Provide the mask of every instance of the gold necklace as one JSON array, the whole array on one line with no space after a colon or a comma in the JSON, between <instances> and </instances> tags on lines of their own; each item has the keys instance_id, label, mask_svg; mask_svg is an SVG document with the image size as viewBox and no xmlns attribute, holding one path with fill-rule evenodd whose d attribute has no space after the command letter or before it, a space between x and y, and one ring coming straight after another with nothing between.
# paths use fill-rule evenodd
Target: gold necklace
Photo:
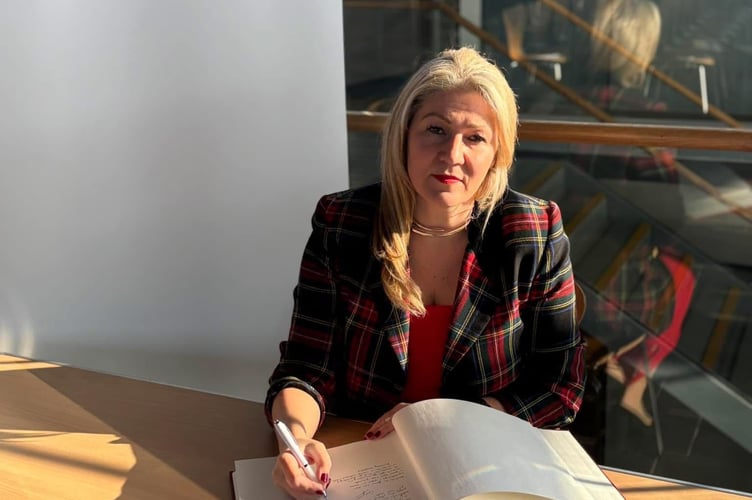
<instances>
[{"instance_id":1,"label":"gold necklace","mask_svg":"<svg viewBox=\"0 0 752 500\"><path fill-rule=\"evenodd\" d=\"M425 226L416 220L413 220L411 231L416 234L429 237L447 237L458 233L464 230L469 224L472 218L468 218L462 225L452 229L448 229Z\"/></svg>"}]
</instances>

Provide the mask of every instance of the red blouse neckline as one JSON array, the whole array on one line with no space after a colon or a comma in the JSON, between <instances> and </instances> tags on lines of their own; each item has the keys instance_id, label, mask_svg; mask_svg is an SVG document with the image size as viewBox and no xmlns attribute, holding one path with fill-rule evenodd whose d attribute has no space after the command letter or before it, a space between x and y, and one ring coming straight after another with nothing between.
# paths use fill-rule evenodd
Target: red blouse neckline
<instances>
[{"instance_id":1,"label":"red blouse neckline","mask_svg":"<svg viewBox=\"0 0 752 500\"><path fill-rule=\"evenodd\" d=\"M408 351L408 363L406 384L402 394L403 401L412 402L439 397L442 374L442 365L453 309L453 305L426 305L426 314L422 317L412 316L410 320Z\"/></svg>"}]
</instances>

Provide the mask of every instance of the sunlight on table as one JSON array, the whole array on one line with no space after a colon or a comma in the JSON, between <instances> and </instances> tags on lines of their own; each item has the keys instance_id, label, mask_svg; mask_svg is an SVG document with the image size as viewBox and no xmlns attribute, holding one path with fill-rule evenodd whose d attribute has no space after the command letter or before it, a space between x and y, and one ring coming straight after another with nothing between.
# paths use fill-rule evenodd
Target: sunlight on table
<instances>
[{"instance_id":1,"label":"sunlight on table","mask_svg":"<svg viewBox=\"0 0 752 500\"><path fill-rule=\"evenodd\" d=\"M10 356L0 355L0 372L23 370L25 370L55 368L60 365L57 365L44 362L35 361L20 359Z\"/></svg>"},{"instance_id":2,"label":"sunlight on table","mask_svg":"<svg viewBox=\"0 0 752 500\"><path fill-rule=\"evenodd\" d=\"M121 442L120 438L113 434L62 433L33 430L0 429L0 461L6 469L13 469L13 476L17 482L14 488L18 491L33 491L41 498L58 498L67 491L71 498L114 498L119 496L129 472L137 462L131 445ZM52 489L44 491L44 477L57 477L57 483L49 483Z\"/></svg>"}]
</instances>

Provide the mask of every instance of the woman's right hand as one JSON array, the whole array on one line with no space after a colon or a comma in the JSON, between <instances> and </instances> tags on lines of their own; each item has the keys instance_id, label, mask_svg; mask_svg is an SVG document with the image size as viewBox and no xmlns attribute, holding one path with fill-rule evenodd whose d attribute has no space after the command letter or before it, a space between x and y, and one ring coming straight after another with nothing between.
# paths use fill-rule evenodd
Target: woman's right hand
<instances>
[{"instance_id":1,"label":"woman's right hand","mask_svg":"<svg viewBox=\"0 0 752 500\"><path fill-rule=\"evenodd\" d=\"M298 439L298 444L310 465L316 473L319 481L314 481L310 479L291 452L287 450L281 451L276 461L272 474L274 483L281 489L297 500L320 498L331 482L329 474L331 467L331 459L323 443L312 439Z\"/></svg>"}]
</instances>

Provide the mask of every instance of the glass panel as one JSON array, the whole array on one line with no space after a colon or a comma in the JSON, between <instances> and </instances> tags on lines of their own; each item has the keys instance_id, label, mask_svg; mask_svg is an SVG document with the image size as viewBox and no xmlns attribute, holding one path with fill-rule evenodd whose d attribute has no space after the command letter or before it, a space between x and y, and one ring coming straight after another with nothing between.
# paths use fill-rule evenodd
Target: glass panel
<instances>
[{"instance_id":1,"label":"glass panel","mask_svg":"<svg viewBox=\"0 0 752 500\"><path fill-rule=\"evenodd\" d=\"M637 119L651 117L662 119L723 120L719 114L731 113L738 121L748 119L752 113L752 99L746 90L752 69L752 36L740 23L752 21L752 4L743 0L721 0L711 5L707 0L630 0L626 1L600 0L485 0L482 27L507 44L516 59L533 62L537 70L555 78L555 86L531 77L529 72L506 53L496 50L489 43L483 46L502 66L510 68L509 75L520 96L522 111L532 113L589 115L581 107L562 96L561 89L571 89L617 119Z\"/></svg>"},{"instance_id":2,"label":"glass panel","mask_svg":"<svg viewBox=\"0 0 752 500\"><path fill-rule=\"evenodd\" d=\"M557 202L562 210L577 281L583 288L588 302L581 330L589 337L589 378L586 399L572 431L600 464L743 491L752 491L752 479L747 470L752 460L752 435L749 431L752 412L752 226L752 154L696 150L646 151L640 148L521 142L509 184L520 191ZM378 181L379 137L375 133L349 132L350 176L353 187Z\"/></svg>"},{"instance_id":3,"label":"glass panel","mask_svg":"<svg viewBox=\"0 0 752 500\"><path fill-rule=\"evenodd\" d=\"M426 60L430 58L443 48L457 44L457 26L437 11L418 8L420 2L398 2L412 4L414 8L371 8L355 7L356 2L344 2L345 59L347 108L351 110L387 111L393 98L410 75ZM377 2L386 5L396 2Z\"/></svg>"},{"instance_id":4,"label":"glass panel","mask_svg":"<svg viewBox=\"0 0 752 500\"><path fill-rule=\"evenodd\" d=\"M602 464L745 491L752 491L752 481L744 472L752 458L752 439L747 425L751 421L752 299L752 220L734 213L696 184L701 180L748 211L752 206L752 155L693 151L672 152L687 170L678 172L646 170L645 158L652 159L639 148L609 148L580 145L522 144L510 183L515 189L560 203L571 245L571 254L576 277L587 293L588 303L582 330L590 339L588 398L573 431ZM635 167L625 160L633 158L641 160ZM689 182L687 173L697 174L698 179Z\"/></svg>"},{"instance_id":5,"label":"glass panel","mask_svg":"<svg viewBox=\"0 0 752 500\"><path fill-rule=\"evenodd\" d=\"M752 478L747 471L752 460L752 294L752 156L748 153L522 142L510 180L514 189L558 202L563 210L577 279L589 302L581 329L590 337L588 393L573 432L599 463L743 491L752 491ZM349 110L388 111L401 86L422 62L443 48L470 43L479 47L501 66L518 96L522 119L603 120L671 125L741 127L752 118L752 29L752 2L739 0L531 0L443 1L497 40L482 42L440 9L426 9L421 2L380 2L390 8L357 7L354 2L344 1L347 101ZM376 133L348 132L351 186L366 185L379 179L379 139ZM653 68L618 70L627 47L644 56ZM645 46L657 17L661 21L654 50ZM601 26L614 43L586 30L593 25ZM518 34L520 42L513 57L502 45L513 45ZM638 18L637 24L623 31L614 26ZM633 10L607 9L602 6L620 4ZM602 51L605 66L595 64Z\"/></svg>"},{"instance_id":6,"label":"glass panel","mask_svg":"<svg viewBox=\"0 0 752 500\"><path fill-rule=\"evenodd\" d=\"M443 2L496 40L483 42L467 29L459 26L446 11L428 8L421 2L368 2L368 9L352 1L344 1L344 18L348 110L387 110L401 85L422 61L443 48L471 43L480 48L503 67L517 95L523 115L568 118L574 117L633 122L652 120L721 124L738 127L752 116L752 92L748 91L752 72L752 30L746 29L752 22L752 3L743 0L576 0L448 0ZM604 113L598 116L587 105L591 104ZM387 5L391 8L377 8L372 5Z\"/></svg>"}]
</instances>

